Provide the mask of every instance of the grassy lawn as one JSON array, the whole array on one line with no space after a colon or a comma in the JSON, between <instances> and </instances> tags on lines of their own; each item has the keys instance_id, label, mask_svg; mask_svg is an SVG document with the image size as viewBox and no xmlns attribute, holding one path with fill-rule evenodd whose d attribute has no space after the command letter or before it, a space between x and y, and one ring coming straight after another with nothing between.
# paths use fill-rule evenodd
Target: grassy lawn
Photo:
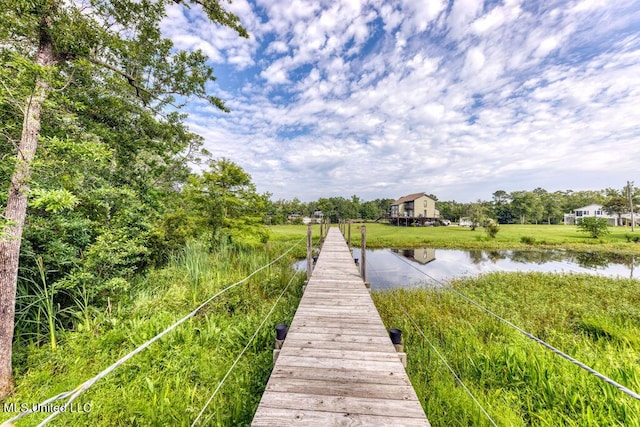
<instances>
[{"instance_id":1,"label":"grassy lawn","mask_svg":"<svg viewBox=\"0 0 640 427\"><path fill-rule=\"evenodd\" d=\"M627 237L640 237L640 230L631 231L629 227L609 227L610 233L598 239L593 239L573 226L557 225L501 225L498 233L495 239L490 239L482 227L473 231L469 228L453 225L445 227L400 227L374 223L362 224L353 223L351 227L351 235L354 246L360 246L360 225L366 225L367 235L367 248L380 248L387 247L404 248L428 246L438 248L481 249L535 249L562 248L580 251L599 251L623 254L640 254L640 243L627 242ZM290 240L302 238L306 235L306 225L283 225L269 227L275 240ZM313 237L318 237L320 230L319 225L313 225Z\"/></svg>"}]
</instances>

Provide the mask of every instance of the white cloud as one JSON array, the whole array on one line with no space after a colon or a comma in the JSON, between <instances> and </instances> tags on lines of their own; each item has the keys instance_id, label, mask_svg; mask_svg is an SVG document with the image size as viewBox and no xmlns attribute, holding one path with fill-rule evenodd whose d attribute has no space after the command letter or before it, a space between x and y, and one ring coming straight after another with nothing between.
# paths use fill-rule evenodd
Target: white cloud
<instances>
[{"instance_id":1,"label":"white cloud","mask_svg":"<svg viewBox=\"0 0 640 427\"><path fill-rule=\"evenodd\" d=\"M473 47L467 51L466 57L463 69L461 74L467 77L472 77L481 71L485 64L486 58L481 49L477 47Z\"/></svg>"},{"instance_id":2,"label":"white cloud","mask_svg":"<svg viewBox=\"0 0 640 427\"><path fill-rule=\"evenodd\" d=\"M289 51L289 47L288 46L285 42L280 40L276 40L276 41L270 43L267 48L266 47L265 53L269 54L270 53L285 53Z\"/></svg>"},{"instance_id":3,"label":"white cloud","mask_svg":"<svg viewBox=\"0 0 640 427\"><path fill-rule=\"evenodd\" d=\"M201 45L210 50L215 67L217 60L238 71L221 76L213 87L233 111L225 115L199 104L191 109L190 127L203 135L214 155L231 158L249 171L261 191L273 192L275 197L313 199L323 196L357 194L364 198L393 197L415 191L428 191L445 200L488 199L498 189L509 191L542 187L549 190L615 187L637 175L640 152L635 148L640 132L640 39L632 28L640 14L640 7L591 1L554 2L552 8L516 0L508 0L489 6L478 0L392 2L387 0L233 1L253 37L248 42L215 27L189 26L192 16L171 9L171 19L179 28L164 24L175 43L190 49ZM233 79L239 80L238 88L222 86Z\"/></svg>"},{"instance_id":4,"label":"white cloud","mask_svg":"<svg viewBox=\"0 0 640 427\"><path fill-rule=\"evenodd\" d=\"M404 22L403 29L406 35L417 32L424 32L432 22L436 20L440 14L446 9L446 3L442 0L423 1L403 0L402 3L402 12L405 17Z\"/></svg>"},{"instance_id":5,"label":"white cloud","mask_svg":"<svg viewBox=\"0 0 640 427\"><path fill-rule=\"evenodd\" d=\"M448 17L447 18L447 22L449 29L449 33L452 38L457 39L465 35L469 30L471 24L482 10L483 4L483 0L455 0Z\"/></svg>"},{"instance_id":6,"label":"white cloud","mask_svg":"<svg viewBox=\"0 0 640 427\"><path fill-rule=\"evenodd\" d=\"M497 6L492 9L485 14L475 20L471 25L471 30L477 35L484 35L499 28L506 23L512 22L519 17L522 11L520 4L521 0L506 0L503 5Z\"/></svg>"},{"instance_id":7,"label":"white cloud","mask_svg":"<svg viewBox=\"0 0 640 427\"><path fill-rule=\"evenodd\" d=\"M543 39L540 43L535 51L534 55L538 57L544 57L557 48L561 41L558 37L550 36Z\"/></svg>"}]
</instances>

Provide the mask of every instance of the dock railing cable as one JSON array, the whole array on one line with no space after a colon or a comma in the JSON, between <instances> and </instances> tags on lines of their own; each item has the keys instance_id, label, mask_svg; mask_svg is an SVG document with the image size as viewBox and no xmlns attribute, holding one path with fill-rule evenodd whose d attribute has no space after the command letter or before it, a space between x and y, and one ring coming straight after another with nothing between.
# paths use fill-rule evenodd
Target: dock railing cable
<instances>
[{"instance_id":1,"label":"dock railing cable","mask_svg":"<svg viewBox=\"0 0 640 427\"><path fill-rule=\"evenodd\" d=\"M640 394L630 389L601 373L544 341L514 324L508 320L490 310L474 300L449 286L444 286L445 282L434 278L425 272L417 268L398 256L398 258L430 279L442 285L444 289L453 293L473 305L515 329L526 337L534 341L548 349L557 355L567 360L605 382L611 385L620 391L637 400L640 400Z\"/></svg>"},{"instance_id":2,"label":"dock railing cable","mask_svg":"<svg viewBox=\"0 0 640 427\"><path fill-rule=\"evenodd\" d=\"M454 377L460 384L473 401L493 426L497 427L497 425L493 419L467 386L465 384L460 377L450 365L444 357L435 346L427 337L417 323L396 296L393 293L391 294L396 302L402 309L414 328L422 337L434 351L439 358L443 363L447 367ZM369 264L370 269L375 272L377 270Z\"/></svg>"},{"instance_id":3,"label":"dock railing cable","mask_svg":"<svg viewBox=\"0 0 640 427\"><path fill-rule=\"evenodd\" d=\"M436 347L427 337L417 323L402 304L398 300L394 295L394 298L400 306L411 323L416 330L434 351L439 358L448 369L485 416L493 426L497 427L496 423L483 406L477 399L471 391L465 384L458 374L455 371Z\"/></svg>"},{"instance_id":4,"label":"dock railing cable","mask_svg":"<svg viewBox=\"0 0 640 427\"><path fill-rule=\"evenodd\" d=\"M199 421L205 411L237 364L258 334L275 309L277 305L297 276L300 271L296 270L287 284L276 300L271 308L243 349L233 363L215 389L194 421L190 426L193 427L198 424Z\"/></svg>"},{"instance_id":5,"label":"dock railing cable","mask_svg":"<svg viewBox=\"0 0 640 427\"><path fill-rule=\"evenodd\" d=\"M112 372L127 361L176 328L187 320L195 316L203 308L216 298L226 292L246 282L252 277L261 271L269 267L277 262L289 253L302 242L302 238L286 251L269 263L257 269L242 279L226 287L207 299L188 314L155 336L133 350L93 377L78 386L74 389L59 394L46 400L38 405L34 405L29 409L20 413L12 418L5 421L0 425L12 423L32 413L36 412L31 408L46 405L58 400L69 398L66 402L54 411L38 425L38 427L46 425L61 413L68 411L69 406L83 393L98 381Z\"/></svg>"}]
</instances>

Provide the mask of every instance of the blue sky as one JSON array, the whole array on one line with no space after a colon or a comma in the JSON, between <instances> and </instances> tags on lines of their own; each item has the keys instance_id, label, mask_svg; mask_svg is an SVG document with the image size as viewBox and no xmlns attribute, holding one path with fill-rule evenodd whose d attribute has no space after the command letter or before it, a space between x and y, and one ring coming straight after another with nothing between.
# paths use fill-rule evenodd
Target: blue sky
<instances>
[{"instance_id":1,"label":"blue sky","mask_svg":"<svg viewBox=\"0 0 640 427\"><path fill-rule=\"evenodd\" d=\"M539 186L549 191L621 188L631 179L640 186L640 1L575 0L545 1L419 0L235 0L227 7L240 17L252 38L240 39L232 31L208 24L197 7L187 10L179 6L172 7L161 28L179 49L202 49L211 59L217 79L209 90L224 100L232 112L226 115L196 100L187 107L189 129L205 137L205 147L217 157L228 157L250 173L260 192L270 191L274 198L307 200L356 194L364 199L389 198L424 191L444 200L470 201L491 199L493 191L532 190Z\"/></svg>"}]
</instances>

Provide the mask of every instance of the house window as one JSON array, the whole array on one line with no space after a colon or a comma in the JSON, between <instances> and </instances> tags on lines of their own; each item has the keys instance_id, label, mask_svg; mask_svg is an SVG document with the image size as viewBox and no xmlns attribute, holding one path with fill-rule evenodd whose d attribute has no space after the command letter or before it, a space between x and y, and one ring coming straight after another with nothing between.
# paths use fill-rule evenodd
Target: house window
<instances>
[{"instance_id":1,"label":"house window","mask_svg":"<svg viewBox=\"0 0 640 427\"><path fill-rule=\"evenodd\" d=\"M602 211L600 210L596 211L595 214L596 216L600 216L602 215Z\"/></svg>"},{"instance_id":2,"label":"house window","mask_svg":"<svg viewBox=\"0 0 640 427\"><path fill-rule=\"evenodd\" d=\"M424 200L424 207L427 207L428 203L428 201L426 200Z\"/></svg>"},{"instance_id":3,"label":"house window","mask_svg":"<svg viewBox=\"0 0 640 427\"><path fill-rule=\"evenodd\" d=\"M583 211L576 211L576 215L577 217L581 217L583 213Z\"/></svg>"}]
</instances>

